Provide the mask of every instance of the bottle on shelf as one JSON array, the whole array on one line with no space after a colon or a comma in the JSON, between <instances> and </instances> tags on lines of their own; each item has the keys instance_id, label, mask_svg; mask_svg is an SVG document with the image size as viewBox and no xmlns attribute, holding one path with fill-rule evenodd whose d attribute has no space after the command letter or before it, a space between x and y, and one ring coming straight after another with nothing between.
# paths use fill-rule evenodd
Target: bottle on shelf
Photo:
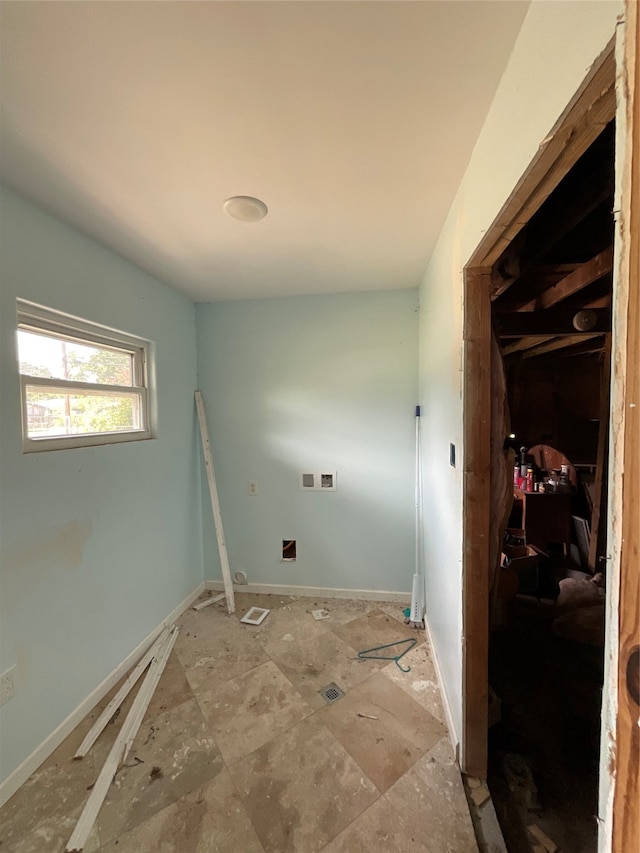
<instances>
[{"instance_id":1,"label":"bottle on shelf","mask_svg":"<svg viewBox=\"0 0 640 853\"><path fill-rule=\"evenodd\" d=\"M526 481L527 472L526 451L527 450L525 446L520 447L520 477L522 481Z\"/></svg>"},{"instance_id":2,"label":"bottle on shelf","mask_svg":"<svg viewBox=\"0 0 640 853\"><path fill-rule=\"evenodd\" d=\"M526 487L525 485L526 492L534 492L534 474L532 466L528 466L526 474Z\"/></svg>"}]
</instances>

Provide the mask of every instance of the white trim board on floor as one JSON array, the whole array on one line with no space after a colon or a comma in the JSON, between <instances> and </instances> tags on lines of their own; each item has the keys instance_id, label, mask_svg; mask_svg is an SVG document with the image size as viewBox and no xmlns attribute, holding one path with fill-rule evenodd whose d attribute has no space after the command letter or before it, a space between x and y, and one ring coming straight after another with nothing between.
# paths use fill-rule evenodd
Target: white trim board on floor
<instances>
[{"instance_id":1,"label":"white trim board on floor","mask_svg":"<svg viewBox=\"0 0 640 853\"><path fill-rule=\"evenodd\" d=\"M4 805L95 706L141 657L164 629L168 627L201 595L205 588L204 582L202 582L157 625L112 671L60 724L33 752L0 783L0 807Z\"/></svg>"},{"instance_id":2,"label":"white trim board on floor","mask_svg":"<svg viewBox=\"0 0 640 853\"><path fill-rule=\"evenodd\" d=\"M433 661L443 705L449 736L457 763L460 764L460 735L455 726L451 710L442 675L442 671L434 644L432 640L432 636L426 614L425 616L425 632L430 651L431 657Z\"/></svg>"},{"instance_id":3,"label":"white trim board on floor","mask_svg":"<svg viewBox=\"0 0 640 853\"><path fill-rule=\"evenodd\" d=\"M305 586L255 583L247 584L233 584L235 593L245 592L257 594L263 594L304 597L337 598L376 601L390 601L410 604L411 593L402 591L374 590L332 588ZM205 580L205 590L223 591L223 581Z\"/></svg>"}]
</instances>

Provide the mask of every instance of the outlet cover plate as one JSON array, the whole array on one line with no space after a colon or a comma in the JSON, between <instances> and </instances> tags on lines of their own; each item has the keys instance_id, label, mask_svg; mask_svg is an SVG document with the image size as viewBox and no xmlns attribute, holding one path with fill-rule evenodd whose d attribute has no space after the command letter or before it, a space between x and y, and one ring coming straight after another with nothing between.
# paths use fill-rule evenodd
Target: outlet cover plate
<instances>
[{"instance_id":1,"label":"outlet cover plate","mask_svg":"<svg viewBox=\"0 0 640 853\"><path fill-rule=\"evenodd\" d=\"M254 606L241 618L240 622L251 625L257 626L261 624L268 615L271 609L260 608Z\"/></svg>"}]
</instances>

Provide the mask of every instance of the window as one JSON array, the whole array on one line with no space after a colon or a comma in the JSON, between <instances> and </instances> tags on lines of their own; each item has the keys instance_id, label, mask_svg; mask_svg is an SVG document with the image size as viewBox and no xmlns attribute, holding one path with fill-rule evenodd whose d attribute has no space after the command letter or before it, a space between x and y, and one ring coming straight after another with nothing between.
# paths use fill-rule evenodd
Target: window
<instances>
[{"instance_id":1,"label":"window","mask_svg":"<svg viewBox=\"0 0 640 853\"><path fill-rule=\"evenodd\" d=\"M17 344L21 379L23 442L24 453L144 439L151 437L148 371L149 342L24 301L18 300Z\"/></svg>"}]
</instances>

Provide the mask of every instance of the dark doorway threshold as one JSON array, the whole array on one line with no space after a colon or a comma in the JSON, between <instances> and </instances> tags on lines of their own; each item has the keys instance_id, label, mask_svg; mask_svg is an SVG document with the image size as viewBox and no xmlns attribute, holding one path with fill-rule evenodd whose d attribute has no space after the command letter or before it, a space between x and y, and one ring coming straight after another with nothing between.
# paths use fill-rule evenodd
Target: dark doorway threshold
<instances>
[{"instance_id":1,"label":"dark doorway threshold","mask_svg":"<svg viewBox=\"0 0 640 853\"><path fill-rule=\"evenodd\" d=\"M603 677L603 648L599 646L558 636L551 627L558 613L553 601L518 595L508 629L492 635L490 647L490 684L501 702L500 720L489 729L488 783L509 853L531 853L535 843L527 828L534 823L548 835L563 853L597 853L597 805L601 696Z\"/></svg>"}]
</instances>

